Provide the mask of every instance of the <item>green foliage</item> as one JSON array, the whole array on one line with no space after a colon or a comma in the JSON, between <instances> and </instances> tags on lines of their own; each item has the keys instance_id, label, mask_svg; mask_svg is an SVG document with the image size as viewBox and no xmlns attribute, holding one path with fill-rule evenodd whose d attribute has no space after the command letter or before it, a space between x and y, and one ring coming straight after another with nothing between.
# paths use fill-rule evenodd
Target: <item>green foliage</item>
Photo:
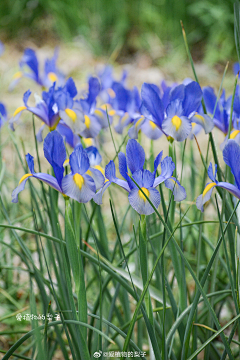
<instances>
[{"instance_id":1,"label":"green foliage","mask_svg":"<svg viewBox=\"0 0 240 360\"><path fill-rule=\"evenodd\" d=\"M43 43L49 33L55 33L66 40L79 36L85 40L97 55L104 53L110 55L114 50L121 51L122 56L133 53L139 49L151 50L151 36L157 36L162 43L171 42L176 46L181 38L180 20L182 20L189 34L189 41L196 53L204 57L210 63L224 61L234 54L234 40L233 27L234 21L233 8L234 0L221 1L215 0L197 0L193 2L189 0L133 0L129 1L125 0L120 1L116 0L61 0L57 1L35 0L5 0L0 3L0 21L1 31L8 37L18 37L23 38L30 35L39 39Z\"/></svg>"}]
</instances>

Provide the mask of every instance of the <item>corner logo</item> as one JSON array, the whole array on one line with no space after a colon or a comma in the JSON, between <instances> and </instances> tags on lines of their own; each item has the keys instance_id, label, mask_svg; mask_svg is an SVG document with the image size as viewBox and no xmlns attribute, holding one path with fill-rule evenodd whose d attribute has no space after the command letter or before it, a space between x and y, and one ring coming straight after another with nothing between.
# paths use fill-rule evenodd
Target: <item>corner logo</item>
<instances>
[{"instance_id":1,"label":"corner logo","mask_svg":"<svg viewBox=\"0 0 240 360\"><path fill-rule=\"evenodd\" d=\"M99 358L101 356L102 352L101 350L94 352L93 356L95 357L93 358Z\"/></svg>"}]
</instances>

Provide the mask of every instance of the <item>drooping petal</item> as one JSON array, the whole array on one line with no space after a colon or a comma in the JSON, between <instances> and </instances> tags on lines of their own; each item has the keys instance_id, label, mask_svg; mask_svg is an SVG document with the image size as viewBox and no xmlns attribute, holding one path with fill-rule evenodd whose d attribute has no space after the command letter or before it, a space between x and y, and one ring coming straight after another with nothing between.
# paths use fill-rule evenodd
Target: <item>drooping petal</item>
<instances>
[{"instance_id":1,"label":"drooping petal","mask_svg":"<svg viewBox=\"0 0 240 360\"><path fill-rule=\"evenodd\" d=\"M93 199L96 204L101 205L102 203L102 198L103 194L111 184L111 181L106 181L108 182L105 182L104 186L94 195Z\"/></svg>"},{"instance_id":2,"label":"drooping petal","mask_svg":"<svg viewBox=\"0 0 240 360\"><path fill-rule=\"evenodd\" d=\"M178 116L176 115L171 118L168 118L163 121L162 126L164 133L165 133L173 138L178 141L183 141L187 138L191 131L192 127L191 122L187 117L183 116Z\"/></svg>"},{"instance_id":3,"label":"drooping petal","mask_svg":"<svg viewBox=\"0 0 240 360\"><path fill-rule=\"evenodd\" d=\"M214 126L214 124L213 120L210 116L203 114L196 113L191 117L191 121L202 126L206 134L210 133L212 130Z\"/></svg>"},{"instance_id":4,"label":"drooping petal","mask_svg":"<svg viewBox=\"0 0 240 360\"><path fill-rule=\"evenodd\" d=\"M133 126L128 130L128 134L131 139L137 139L138 137L138 133L142 127L143 123L145 122L145 118L142 116L136 119L135 120ZM157 126L154 124L153 122L154 126Z\"/></svg>"},{"instance_id":5,"label":"drooping petal","mask_svg":"<svg viewBox=\"0 0 240 360\"><path fill-rule=\"evenodd\" d=\"M153 207L150 204L144 195L138 188L133 188L130 192L128 197L130 205L132 206L134 210L136 210L139 214L148 215L152 214L154 211ZM159 192L155 189L152 188L148 189L142 188L143 191L157 209L160 203L160 196Z\"/></svg>"},{"instance_id":6,"label":"drooping petal","mask_svg":"<svg viewBox=\"0 0 240 360\"><path fill-rule=\"evenodd\" d=\"M81 109L75 108L69 109L71 108L66 108L65 110L61 110L59 111L59 115L60 117L67 126L72 130L74 134L81 134L86 128L86 126L84 122L84 117L83 113Z\"/></svg>"},{"instance_id":7,"label":"drooping petal","mask_svg":"<svg viewBox=\"0 0 240 360\"><path fill-rule=\"evenodd\" d=\"M240 147L235 140L228 140L227 144L226 145L223 150L223 158L225 162L231 169L231 171L235 179L236 184L239 189L240 189Z\"/></svg>"},{"instance_id":8,"label":"drooping petal","mask_svg":"<svg viewBox=\"0 0 240 360\"><path fill-rule=\"evenodd\" d=\"M64 194L65 194L71 198L81 203L86 203L92 199L96 192L96 187L93 179L88 175L81 175L77 173L75 174L70 174L65 176L62 181L62 187Z\"/></svg>"},{"instance_id":9,"label":"drooping petal","mask_svg":"<svg viewBox=\"0 0 240 360\"><path fill-rule=\"evenodd\" d=\"M67 126L67 125L60 121L58 125L57 126L56 130L62 135L67 144L68 144L73 148L75 148L79 143L80 145L80 139L78 135L74 134L70 127Z\"/></svg>"},{"instance_id":10,"label":"drooping petal","mask_svg":"<svg viewBox=\"0 0 240 360\"><path fill-rule=\"evenodd\" d=\"M66 158L66 151L64 143L63 138L56 130L54 130L47 135L44 141L43 149L45 158L46 158L53 168L56 178L60 186L63 177L64 169L63 164Z\"/></svg>"},{"instance_id":11,"label":"drooping petal","mask_svg":"<svg viewBox=\"0 0 240 360\"><path fill-rule=\"evenodd\" d=\"M103 185L105 181L105 179L102 173L97 169L90 167L88 171L87 170L87 174L93 178L96 188L96 190L99 190Z\"/></svg>"},{"instance_id":12,"label":"drooping petal","mask_svg":"<svg viewBox=\"0 0 240 360\"><path fill-rule=\"evenodd\" d=\"M82 175L86 173L90 166L89 159L87 153L83 150L82 146L77 146L73 152L70 156L69 161L72 173L74 174L78 173L78 174Z\"/></svg>"},{"instance_id":13,"label":"drooping petal","mask_svg":"<svg viewBox=\"0 0 240 360\"><path fill-rule=\"evenodd\" d=\"M144 150L140 144L134 139L130 139L127 144L126 148L126 152L127 164L132 174L137 170L139 170L143 169L143 167L145 160L145 154Z\"/></svg>"},{"instance_id":14,"label":"drooping petal","mask_svg":"<svg viewBox=\"0 0 240 360\"><path fill-rule=\"evenodd\" d=\"M153 185L154 188L164 181L171 177L175 169L175 165L171 157L165 157L161 163L161 175L156 178Z\"/></svg>"},{"instance_id":15,"label":"drooping petal","mask_svg":"<svg viewBox=\"0 0 240 360\"><path fill-rule=\"evenodd\" d=\"M86 138L95 138L99 133L101 129L101 125L96 117L92 115L85 115L84 118L85 129L82 131L81 131L80 135Z\"/></svg>"},{"instance_id":16,"label":"drooping petal","mask_svg":"<svg viewBox=\"0 0 240 360\"><path fill-rule=\"evenodd\" d=\"M163 132L159 129L155 123L150 120L145 120L141 126L141 130L146 136L152 140L156 140L160 138L163 134Z\"/></svg>"},{"instance_id":17,"label":"drooping petal","mask_svg":"<svg viewBox=\"0 0 240 360\"><path fill-rule=\"evenodd\" d=\"M28 178L32 176L32 174L26 174L20 181L18 187L13 190L12 195L12 201L13 203L17 203L18 201L18 194L22 191L24 190L26 182L27 182Z\"/></svg>"},{"instance_id":18,"label":"drooping petal","mask_svg":"<svg viewBox=\"0 0 240 360\"><path fill-rule=\"evenodd\" d=\"M203 192L203 194L199 195L196 201L196 204L197 208L203 212L204 210L203 205L210 199L213 189L218 185L214 182L210 183L208 183L205 188Z\"/></svg>"},{"instance_id":19,"label":"drooping petal","mask_svg":"<svg viewBox=\"0 0 240 360\"><path fill-rule=\"evenodd\" d=\"M178 201L179 202L185 199L187 195L186 196L186 191L185 189L175 177L170 177L169 179L165 180L165 182L164 183L167 188L173 191L174 199L174 201Z\"/></svg>"}]
</instances>

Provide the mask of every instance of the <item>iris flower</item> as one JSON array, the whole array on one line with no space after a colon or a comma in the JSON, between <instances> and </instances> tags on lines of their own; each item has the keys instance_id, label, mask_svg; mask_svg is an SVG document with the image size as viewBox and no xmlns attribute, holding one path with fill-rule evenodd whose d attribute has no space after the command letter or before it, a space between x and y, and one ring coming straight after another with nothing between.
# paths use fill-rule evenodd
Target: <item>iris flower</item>
<instances>
[{"instance_id":1,"label":"iris flower","mask_svg":"<svg viewBox=\"0 0 240 360\"><path fill-rule=\"evenodd\" d=\"M204 211L204 204L210 199L212 192L215 187L219 187L224 189L239 199L240 199L240 146L233 140L229 140L223 150L223 158L225 162L230 168L235 180L236 185L231 184L226 182L218 182L216 178L217 172L217 165L215 165L215 173L213 173L213 168L211 162L208 169L208 175L212 182L208 183L205 188L202 194L197 198L196 205L199 210Z\"/></svg>"},{"instance_id":2,"label":"iris flower","mask_svg":"<svg viewBox=\"0 0 240 360\"><path fill-rule=\"evenodd\" d=\"M63 138L56 130L47 135L44 141L44 153L45 157L52 167L55 175L55 177L51 175L42 173L35 173L34 168L34 162L33 158L30 154L26 154L26 158L30 172L24 175L20 180L18 187L12 192L12 202L18 202L18 195L24 188L27 180L32 177L42 181L64 195L81 202L85 203L92 199L95 194L97 189L103 186L104 181L104 177L101 172L96 169L94 173L95 180L90 175L86 174L90 167L89 158L82 146L77 146L71 155L69 161L71 169L71 173L69 175L63 176L64 172L64 167L63 165L66 159L66 150L64 144Z\"/></svg>"},{"instance_id":3,"label":"iris flower","mask_svg":"<svg viewBox=\"0 0 240 360\"><path fill-rule=\"evenodd\" d=\"M24 54L22 58L19 63L20 70L15 74L11 83L9 87L10 90L14 90L13 89L22 77L26 77L31 79L41 86L47 88L51 86L55 82L57 82L59 86L63 85L65 80L64 76L61 72L56 66L56 60L57 62L58 53L56 49L53 56L51 59L46 59L45 61L43 74L40 74L39 63L35 51L32 49L28 48L24 50Z\"/></svg>"},{"instance_id":4,"label":"iris flower","mask_svg":"<svg viewBox=\"0 0 240 360\"><path fill-rule=\"evenodd\" d=\"M205 133L211 131L213 125L206 125L206 122L211 122L210 117L196 113L200 105L202 97L202 91L198 83L192 81L186 85L182 84L172 88L168 96L168 100L169 102L166 108L160 97L155 85L144 83L141 91L143 106L143 108L147 113L152 115L153 122L168 136L170 136L178 141L182 141L186 139L190 133L192 128L192 122L199 124L205 129Z\"/></svg>"},{"instance_id":5,"label":"iris flower","mask_svg":"<svg viewBox=\"0 0 240 360\"><path fill-rule=\"evenodd\" d=\"M42 119L43 124L38 135L38 139L41 139L41 134L45 125L47 125L51 131L56 128L61 116L68 126L75 123L74 127L78 128L79 132L84 128L83 115L81 110L76 110L72 109L74 103L73 99L77 94L77 90L74 82L72 78L69 78L63 88L56 88L55 82L48 92L43 90L42 98L35 96L36 100L36 106L32 107L28 106L28 100L32 92L29 90L24 94L23 98L24 106L18 107L14 113L12 118L10 121L10 125L14 130L13 123L17 121L21 117L22 112L26 110L37 116L41 121ZM68 117L72 119L71 122L68 121Z\"/></svg>"},{"instance_id":6,"label":"iris flower","mask_svg":"<svg viewBox=\"0 0 240 360\"><path fill-rule=\"evenodd\" d=\"M120 152L118 156L119 162L119 172L125 180L117 178L115 165L113 161L109 162L105 169L105 176L108 180L99 192L94 196L93 200L98 204L102 204L102 196L105 190L113 183L117 184L129 193L128 197L130 205L140 214L151 215L154 211L154 210L144 195L145 194L157 209L160 203L160 195L156 187L164 181L165 186L173 191L174 199L176 201L183 201L186 197L186 190L180 185L179 181L172 176L175 166L171 157L165 157L161 162L162 156L162 152L158 154L154 162L154 171L152 172L143 168L145 160L145 152L141 145L135 139L130 139L126 147L126 157L124 153ZM160 163L161 167L161 175L155 178L157 169ZM143 194L132 180L129 175L129 171L131 173L132 177L142 190Z\"/></svg>"},{"instance_id":7,"label":"iris flower","mask_svg":"<svg viewBox=\"0 0 240 360\"><path fill-rule=\"evenodd\" d=\"M90 77L88 84L89 84L89 90L86 97L75 102L80 106L82 110L84 115L84 119L85 129L79 133L85 138L95 138L99 133L102 128L108 127L108 122L107 115L105 110L107 106L103 106L100 108L96 108L97 99L98 94L99 96L100 89L100 85L99 80L95 77ZM111 113L108 114L111 115Z\"/></svg>"}]
</instances>

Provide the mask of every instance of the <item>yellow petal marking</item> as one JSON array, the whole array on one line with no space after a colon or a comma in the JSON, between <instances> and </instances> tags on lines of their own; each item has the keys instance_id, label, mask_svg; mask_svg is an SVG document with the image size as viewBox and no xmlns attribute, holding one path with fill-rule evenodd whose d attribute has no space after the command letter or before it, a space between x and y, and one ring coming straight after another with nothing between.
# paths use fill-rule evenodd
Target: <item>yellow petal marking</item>
<instances>
[{"instance_id":1,"label":"yellow petal marking","mask_svg":"<svg viewBox=\"0 0 240 360\"><path fill-rule=\"evenodd\" d=\"M48 75L49 80L52 82L56 82L58 79L57 75L53 72L49 72Z\"/></svg>"},{"instance_id":2,"label":"yellow petal marking","mask_svg":"<svg viewBox=\"0 0 240 360\"><path fill-rule=\"evenodd\" d=\"M92 145L93 145L93 141L92 138L82 138L86 146L88 147Z\"/></svg>"},{"instance_id":3,"label":"yellow petal marking","mask_svg":"<svg viewBox=\"0 0 240 360\"><path fill-rule=\"evenodd\" d=\"M205 122L205 118L201 115L197 113L196 112L194 116L198 119L202 121L204 123Z\"/></svg>"},{"instance_id":4,"label":"yellow petal marking","mask_svg":"<svg viewBox=\"0 0 240 360\"><path fill-rule=\"evenodd\" d=\"M192 122L192 130L196 125L196 123Z\"/></svg>"},{"instance_id":5,"label":"yellow petal marking","mask_svg":"<svg viewBox=\"0 0 240 360\"><path fill-rule=\"evenodd\" d=\"M99 165L95 165L94 168L98 170L104 175L106 175L104 173L104 169Z\"/></svg>"},{"instance_id":6,"label":"yellow petal marking","mask_svg":"<svg viewBox=\"0 0 240 360\"><path fill-rule=\"evenodd\" d=\"M110 110L109 112L108 110L108 115L113 116L116 114L115 110Z\"/></svg>"},{"instance_id":7,"label":"yellow petal marking","mask_svg":"<svg viewBox=\"0 0 240 360\"><path fill-rule=\"evenodd\" d=\"M90 120L89 116L85 115L84 114L85 124L87 128L88 129L89 129L91 124L91 120Z\"/></svg>"},{"instance_id":8,"label":"yellow petal marking","mask_svg":"<svg viewBox=\"0 0 240 360\"><path fill-rule=\"evenodd\" d=\"M77 118L77 117L76 113L71 109L67 108L66 110L65 108L65 113L70 117L73 122L75 122Z\"/></svg>"},{"instance_id":9,"label":"yellow petal marking","mask_svg":"<svg viewBox=\"0 0 240 360\"><path fill-rule=\"evenodd\" d=\"M104 115L101 110L96 109L94 112L96 115L102 118L104 118Z\"/></svg>"},{"instance_id":10,"label":"yellow petal marking","mask_svg":"<svg viewBox=\"0 0 240 360\"><path fill-rule=\"evenodd\" d=\"M215 186L218 185L214 182L213 182L209 184L205 187L205 188L203 192L202 197L204 197L208 192L209 191Z\"/></svg>"},{"instance_id":11,"label":"yellow petal marking","mask_svg":"<svg viewBox=\"0 0 240 360\"><path fill-rule=\"evenodd\" d=\"M102 105L101 104L100 108L105 111L106 111L106 107L107 109L108 110L111 106L111 105L107 103Z\"/></svg>"},{"instance_id":12,"label":"yellow petal marking","mask_svg":"<svg viewBox=\"0 0 240 360\"><path fill-rule=\"evenodd\" d=\"M31 173L30 173L23 175L19 182L19 186L26 178L33 176Z\"/></svg>"},{"instance_id":13,"label":"yellow petal marking","mask_svg":"<svg viewBox=\"0 0 240 360\"><path fill-rule=\"evenodd\" d=\"M67 166L69 163L69 159L66 159L63 164L63 166Z\"/></svg>"},{"instance_id":14,"label":"yellow petal marking","mask_svg":"<svg viewBox=\"0 0 240 360\"><path fill-rule=\"evenodd\" d=\"M175 126L175 127L177 131L180 127L182 123L182 121L176 114L172 119L171 121L174 126Z\"/></svg>"},{"instance_id":15,"label":"yellow petal marking","mask_svg":"<svg viewBox=\"0 0 240 360\"><path fill-rule=\"evenodd\" d=\"M16 72L13 76L14 81L16 79L17 79L21 78L23 75L24 74L20 71Z\"/></svg>"},{"instance_id":16,"label":"yellow petal marking","mask_svg":"<svg viewBox=\"0 0 240 360\"><path fill-rule=\"evenodd\" d=\"M143 187L140 189L144 192L142 193L140 190L138 191L139 197L145 201L147 200L145 196L144 197L144 193L148 198L149 196L149 190L144 187Z\"/></svg>"},{"instance_id":17,"label":"yellow petal marking","mask_svg":"<svg viewBox=\"0 0 240 360\"><path fill-rule=\"evenodd\" d=\"M78 187L81 191L81 189L84 183L84 179L80 174L76 173L73 177L73 179L75 183Z\"/></svg>"},{"instance_id":18,"label":"yellow petal marking","mask_svg":"<svg viewBox=\"0 0 240 360\"><path fill-rule=\"evenodd\" d=\"M14 117L22 111L27 109L27 107L25 106L21 106L17 108L14 113L13 116Z\"/></svg>"},{"instance_id":19,"label":"yellow petal marking","mask_svg":"<svg viewBox=\"0 0 240 360\"><path fill-rule=\"evenodd\" d=\"M153 129L155 129L157 125L153 122L151 121L149 121L150 125L152 128Z\"/></svg>"},{"instance_id":20,"label":"yellow petal marking","mask_svg":"<svg viewBox=\"0 0 240 360\"><path fill-rule=\"evenodd\" d=\"M230 139L235 139L235 137L239 134L240 130L234 130L230 135Z\"/></svg>"}]
</instances>

